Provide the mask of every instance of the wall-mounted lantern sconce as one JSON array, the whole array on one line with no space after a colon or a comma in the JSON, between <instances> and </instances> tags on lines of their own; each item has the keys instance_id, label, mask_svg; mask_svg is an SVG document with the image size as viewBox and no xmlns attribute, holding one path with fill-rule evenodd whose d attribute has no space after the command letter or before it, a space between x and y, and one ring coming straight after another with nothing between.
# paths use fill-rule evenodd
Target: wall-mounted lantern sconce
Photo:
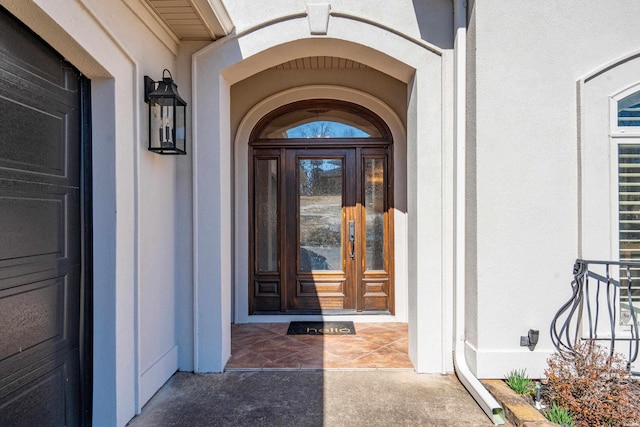
<instances>
[{"instance_id":1,"label":"wall-mounted lantern sconce","mask_svg":"<svg viewBox=\"0 0 640 427\"><path fill-rule=\"evenodd\" d=\"M186 113L186 103L179 95L175 84L169 71L165 68L161 81L155 82L148 76L144 76L145 94L145 101L149 106L149 150L161 154L186 154L186 129L185 125Z\"/></svg>"}]
</instances>

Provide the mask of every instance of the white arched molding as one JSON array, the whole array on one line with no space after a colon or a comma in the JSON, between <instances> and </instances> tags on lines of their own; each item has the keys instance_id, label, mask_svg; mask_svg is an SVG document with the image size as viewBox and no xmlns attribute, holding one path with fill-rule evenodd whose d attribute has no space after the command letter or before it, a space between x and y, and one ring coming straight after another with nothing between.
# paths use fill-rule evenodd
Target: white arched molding
<instances>
[{"instance_id":1,"label":"white arched molding","mask_svg":"<svg viewBox=\"0 0 640 427\"><path fill-rule=\"evenodd\" d=\"M601 67L578 81L579 97L579 161L581 178L579 195L580 207L579 258L598 260L619 260L630 257L621 255L619 203L619 147L640 147L640 127L626 127L618 126L618 101L640 90L640 52L635 52ZM631 338L628 326L616 323L616 336L623 340ZM622 310L615 314L622 318ZM619 341L622 349L626 341ZM622 309L622 303L617 308Z\"/></svg>"},{"instance_id":2,"label":"white arched molding","mask_svg":"<svg viewBox=\"0 0 640 427\"><path fill-rule=\"evenodd\" d=\"M444 189L445 162L449 162L450 132L443 133L444 119L452 116L443 106L451 103L443 93L443 69L450 66L440 52L423 42L390 32L379 26L352 18L332 17L327 36L310 36L306 16L272 22L240 34L227 37L197 52L193 58L193 113L194 319L194 368L196 372L221 372L231 353L232 291L234 280L234 172L234 142L231 137L230 86L263 70L284 62L312 54L350 58L408 84L407 161L407 249L408 315L411 358L418 372L439 372L452 361L444 361L442 349L436 347L450 341L443 330L446 287L445 271L451 270L443 254L453 238L442 231L451 228L445 222L454 206L444 195L453 191Z\"/></svg>"},{"instance_id":3,"label":"white arched molding","mask_svg":"<svg viewBox=\"0 0 640 427\"><path fill-rule=\"evenodd\" d=\"M581 167L580 210L580 257L608 260L619 258L618 233L617 153L618 143L640 143L640 134L634 128L622 129L617 126L617 101L640 89L640 52L636 52L601 67L578 81L580 126L579 133L579 163Z\"/></svg>"},{"instance_id":4,"label":"white arched molding","mask_svg":"<svg viewBox=\"0 0 640 427\"><path fill-rule=\"evenodd\" d=\"M394 177L394 193L395 275L395 316L383 316L379 315L367 316L367 320L383 321L388 320L407 322L407 265L406 248L407 244L406 219L406 134L403 123L397 113L380 99L361 91L346 87L330 85L309 85L290 89L271 96L255 105L243 118L236 133L235 144L235 257L235 309L234 318L236 323L281 321L286 320L319 320L322 316L289 316L267 315L250 316L248 312L248 256L248 143L251 132L261 118L278 107L301 100L326 99L345 101L360 105L375 113L389 126L393 139L394 171L398 171ZM366 316L348 316L339 318L363 321Z\"/></svg>"}]
</instances>

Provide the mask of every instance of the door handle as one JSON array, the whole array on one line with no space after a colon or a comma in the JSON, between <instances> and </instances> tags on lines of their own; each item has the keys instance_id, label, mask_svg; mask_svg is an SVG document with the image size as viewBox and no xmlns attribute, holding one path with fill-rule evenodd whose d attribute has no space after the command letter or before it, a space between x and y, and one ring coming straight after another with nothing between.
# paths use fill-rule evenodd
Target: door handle
<instances>
[{"instance_id":1,"label":"door handle","mask_svg":"<svg viewBox=\"0 0 640 427\"><path fill-rule=\"evenodd\" d=\"M349 224L349 233L350 251L350 255L349 253L350 258L354 259L355 255L354 253L355 249L355 221L350 219Z\"/></svg>"}]
</instances>

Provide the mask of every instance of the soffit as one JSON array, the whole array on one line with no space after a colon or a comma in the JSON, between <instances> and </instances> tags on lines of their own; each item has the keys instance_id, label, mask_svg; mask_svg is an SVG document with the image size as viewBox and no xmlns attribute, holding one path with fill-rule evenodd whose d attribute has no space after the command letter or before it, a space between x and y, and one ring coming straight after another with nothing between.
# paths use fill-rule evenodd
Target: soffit
<instances>
[{"instance_id":1,"label":"soffit","mask_svg":"<svg viewBox=\"0 0 640 427\"><path fill-rule=\"evenodd\" d=\"M369 67L361 63L351 60L343 58L327 56L314 56L310 57L300 58L282 63L272 68L277 69L351 69L356 68L365 69Z\"/></svg>"},{"instance_id":2,"label":"soffit","mask_svg":"<svg viewBox=\"0 0 640 427\"><path fill-rule=\"evenodd\" d=\"M233 27L230 19L221 1L219 0L144 0L161 19L177 36L181 40L215 40L229 34Z\"/></svg>"}]
</instances>

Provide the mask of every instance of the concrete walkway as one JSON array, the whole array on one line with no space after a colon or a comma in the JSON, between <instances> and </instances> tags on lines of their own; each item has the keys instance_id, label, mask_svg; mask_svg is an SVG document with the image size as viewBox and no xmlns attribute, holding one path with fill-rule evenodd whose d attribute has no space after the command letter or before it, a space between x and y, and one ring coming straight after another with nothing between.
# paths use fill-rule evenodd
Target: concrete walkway
<instances>
[{"instance_id":1,"label":"concrete walkway","mask_svg":"<svg viewBox=\"0 0 640 427\"><path fill-rule=\"evenodd\" d=\"M220 374L204 374L176 373L145 406L141 414L128 424L133 427L194 426L329 426L333 427L380 426L489 426L494 425L453 375L420 375L408 370L348 371L310 370L231 372Z\"/></svg>"}]
</instances>

